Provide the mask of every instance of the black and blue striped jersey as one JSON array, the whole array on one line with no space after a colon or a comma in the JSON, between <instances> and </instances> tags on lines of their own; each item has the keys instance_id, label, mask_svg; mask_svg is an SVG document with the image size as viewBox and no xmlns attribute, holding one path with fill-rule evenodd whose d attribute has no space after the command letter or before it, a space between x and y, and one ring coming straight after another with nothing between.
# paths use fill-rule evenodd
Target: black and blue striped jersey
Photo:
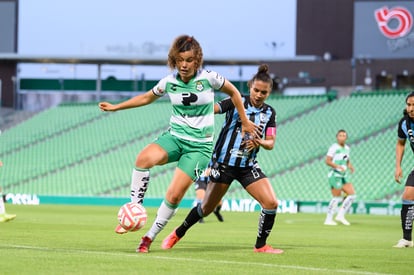
<instances>
[{"instance_id":1,"label":"black and blue striped jersey","mask_svg":"<svg viewBox=\"0 0 414 275\"><path fill-rule=\"evenodd\" d=\"M401 139L408 139L409 142L412 150L414 153L414 135L413 131L414 127L414 123L413 120L406 116L405 116L401 119L400 120L398 126L398 138Z\"/></svg>"},{"instance_id":2,"label":"black and blue striped jersey","mask_svg":"<svg viewBox=\"0 0 414 275\"><path fill-rule=\"evenodd\" d=\"M252 167L256 162L256 157L259 150L259 147L249 152L243 147L241 135L241 121L238 112L230 98L226 98L218 103L220 109L219 113L226 113L225 121L223 125L220 133L216 142L212 158L212 162L218 162L229 166L242 167ZM273 107L265 103L261 108L257 108L251 105L249 96L243 96L242 98L247 117L262 129L261 137L264 138L267 129L271 127L276 128L276 112ZM248 137L247 133L244 138Z\"/></svg>"}]
</instances>

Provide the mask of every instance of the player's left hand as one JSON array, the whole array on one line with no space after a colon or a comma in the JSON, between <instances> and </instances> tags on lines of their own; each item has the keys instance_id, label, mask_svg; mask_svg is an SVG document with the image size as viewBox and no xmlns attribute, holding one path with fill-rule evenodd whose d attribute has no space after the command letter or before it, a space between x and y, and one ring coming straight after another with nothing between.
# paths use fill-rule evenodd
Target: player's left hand
<instances>
[{"instance_id":1,"label":"player's left hand","mask_svg":"<svg viewBox=\"0 0 414 275\"><path fill-rule=\"evenodd\" d=\"M263 139L255 137L257 138L251 138L244 141L243 140L243 144L245 145L245 147L249 152L256 148L258 148L261 144L262 140Z\"/></svg>"}]
</instances>

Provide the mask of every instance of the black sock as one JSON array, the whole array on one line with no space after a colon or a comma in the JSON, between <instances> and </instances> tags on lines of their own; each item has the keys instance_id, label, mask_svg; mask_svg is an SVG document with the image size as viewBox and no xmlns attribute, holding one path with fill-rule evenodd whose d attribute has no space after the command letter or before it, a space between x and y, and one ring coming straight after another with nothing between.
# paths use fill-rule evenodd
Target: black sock
<instances>
[{"instance_id":1,"label":"black sock","mask_svg":"<svg viewBox=\"0 0 414 275\"><path fill-rule=\"evenodd\" d=\"M403 238L406 240L411 241L412 239L412 230L414 215L414 205L410 204L412 205L403 204L402 206L401 213L401 219L403 234Z\"/></svg>"},{"instance_id":2,"label":"black sock","mask_svg":"<svg viewBox=\"0 0 414 275\"><path fill-rule=\"evenodd\" d=\"M182 224L176 229L176 233L179 238L183 237L188 229L189 229L200 220L203 216L199 214L202 212L201 209L201 205L199 204L193 208L192 209L187 216Z\"/></svg>"},{"instance_id":3,"label":"black sock","mask_svg":"<svg viewBox=\"0 0 414 275\"><path fill-rule=\"evenodd\" d=\"M255 246L256 248L260 248L264 246L266 243L267 238L269 235L273 227L276 215L276 210L269 210L263 209L260 214L258 232L257 238Z\"/></svg>"}]
</instances>

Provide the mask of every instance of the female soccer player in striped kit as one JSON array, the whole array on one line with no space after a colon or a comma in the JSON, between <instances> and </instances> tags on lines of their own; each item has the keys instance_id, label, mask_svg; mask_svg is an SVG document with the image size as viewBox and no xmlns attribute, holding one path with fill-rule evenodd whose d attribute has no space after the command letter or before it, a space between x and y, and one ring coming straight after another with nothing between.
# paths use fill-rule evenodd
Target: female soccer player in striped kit
<instances>
[{"instance_id":1,"label":"female soccer player in striped kit","mask_svg":"<svg viewBox=\"0 0 414 275\"><path fill-rule=\"evenodd\" d=\"M414 125L414 90L406 98L406 106L404 110L404 115L399 122L398 127L398 137L396 147L396 151L395 158L396 156L395 171L395 182L400 183L403 173L401 166L401 163L403 159L406 140L408 139L412 150L414 153L414 137L413 133ZM408 176L402 197L401 219L403 238L399 240L397 244L393 247L397 248L413 247L412 235L412 231L414 216L414 168Z\"/></svg>"},{"instance_id":2,"label":"female soccer player in striped kit","mask_svg":"<svg viewBox=\"0 0 414 275\"><path fill-rule=\"evenodd\" d=\"M268 72L268 66L264 64L259 67L258 71L249 82L250 95L243 98L245 111L250 120L260 127L262 133L242 139L240 135L240 122L239 113L229 99L225 99L215 105L215 113L226 113L226 118L218 139L212 156L210 178L204 200L190 211L183 223L164 239L162 249L171 249L185 234L189 228L195 224L202 218L213 212L215 208L229 188L233 180L237 180L253 198L259 202L262 208L259 219L258 232L253 252L280 254L283 250L272 248L266 241L274 225L278 204L275 193L270 182L259 166L256 159L260 147L267 150L273 150L276 138L276 112L271 106L265 103L272 90L273 81Z\"/></svg>"}]
</instances>

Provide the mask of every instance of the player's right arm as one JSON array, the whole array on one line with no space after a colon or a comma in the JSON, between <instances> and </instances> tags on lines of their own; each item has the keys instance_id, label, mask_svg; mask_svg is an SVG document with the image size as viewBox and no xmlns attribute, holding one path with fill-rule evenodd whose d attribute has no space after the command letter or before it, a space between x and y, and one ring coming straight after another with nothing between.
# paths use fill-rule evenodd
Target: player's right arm
<instances>
[{"instance_id":1,"label":"player's right arm","mask_svg":"<svg viewBox=\"0 0 414 275\"><path fill-rule=\"evenodd\" d=\"M335 154L336 149L336 145L334 144L329 147L329 148L325 158L325 164L335 170L340 171L344 171L344 168L339 165L338 165L333 161Z\"/></svg>"},{"instance_id":2,"label":"player's right arm","mask_svg":"<svg viewBox=\"0 0 414 275\"><path fill-rule=\"evenodd\" d=\"M397 141L396 148L395 161L396 159L395 166L395 180L397 183L401 183L400 181L403 175L403 170L402 172L401 163L403 158L405 146L406 139L398 139Z\"/></svg>"},{"instance_id":3,"label":"player's right arm","mask_svg":"<svg viewBox=\"0 0 414 275\"><path fill-rule=\"evenodd\" d=\"M99 104L99 108L103 111L115 111L133 108L143 106L151 103L161 97L156 95L155 95L153 91L151 90L143 94L138 95L118 104L112 104L108 102L100 102Z\"/></svg>"},{"instance_id":4,"label":"player's right arm","mask_svg":"<svg viewBox=\"0 0 414 275\"><path fill-rule=\"evenodd\" d=\"M326 165L330 166L333 169L340 171L344 170L341 166L334 163L333 161L333 157L329 155L327 155L325 159L325 161Z\"/></svg>"}]
</instances>

